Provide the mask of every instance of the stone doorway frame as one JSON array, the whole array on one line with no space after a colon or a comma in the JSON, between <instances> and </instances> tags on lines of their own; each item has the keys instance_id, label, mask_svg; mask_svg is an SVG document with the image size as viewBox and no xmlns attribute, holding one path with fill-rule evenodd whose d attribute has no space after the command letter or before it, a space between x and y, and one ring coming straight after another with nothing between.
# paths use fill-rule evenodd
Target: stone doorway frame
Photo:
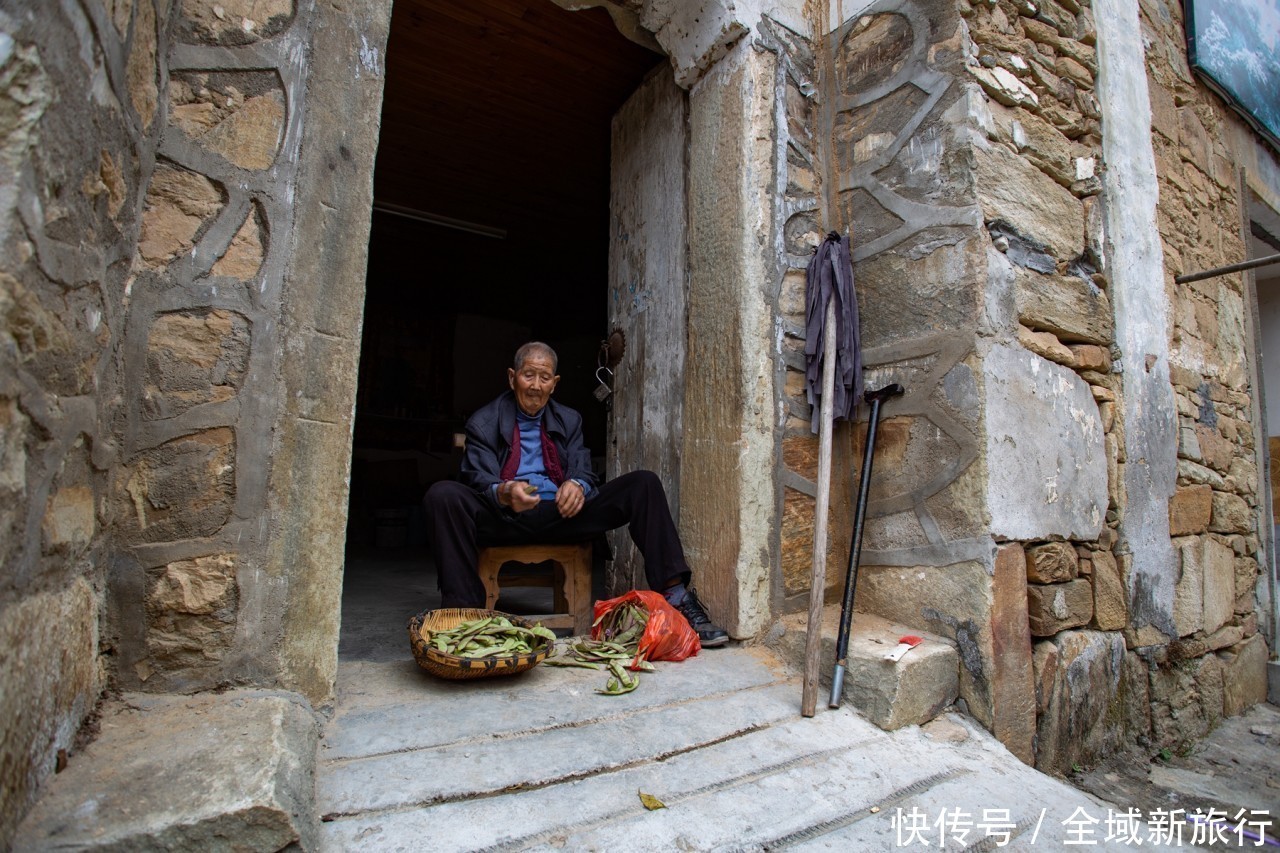
<instances>
[{"instance_id":1,"label":"stone doorway frame","mask_svg":"<svg viewBox=\"0 0 1280 853\"><path fill-rule=\"evenodd\" d=\"M267 492L272 531L265 570L288 590L280 619L279 682L323 707L332 705L335 685L356 378L373 192L372 181L384 81L383 55L390 27L391 0L358 0L340 11L321 3L313 8L310 72L297 107L304 110L294 197L296 215L284 278L279 338L281 405L274 420L275 446ZM773 54L754 50L744 36L750 28L725 8L688 29L668 28L677 83L690 89L689 266L689 327L716 328L717 336L691 339L685 394L681 527L690 558L699 567L704 597L736 637L760 633L771 616L769 574L776 560L774 459L778 450L773 408L776 378L772 354L758 343L773 339L772 284L781 276L772 240L756 240L760 207L776 208L774 90L778 66Z\"/></svg>"}]
</instances>

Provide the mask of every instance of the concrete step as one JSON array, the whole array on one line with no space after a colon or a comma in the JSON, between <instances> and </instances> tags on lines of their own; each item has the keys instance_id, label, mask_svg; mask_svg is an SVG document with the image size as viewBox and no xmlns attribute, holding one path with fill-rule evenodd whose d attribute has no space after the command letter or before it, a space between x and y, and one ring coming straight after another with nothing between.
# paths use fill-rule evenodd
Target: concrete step
<instances>
[{"instance_id":1,"label":"concrete step","mask_svg":"<svg viewBox=\"0 0 1280 853\"><path fill-rule=\"evenodd\" d=\"M331 737L337 748L324 750L316 798L324 818L481 796L520 786L541 786L679 753L767 726L796 712L793 684L779 681L754 657L736 658L734 667L725 671L708 652L682 664L659 664L659 672L641 675L641 688L620 697L595 694L607 675L589 670L540 667L523 676L468 684L444 682L424 675L420 705L429 705L441 730L426 738L432 744L385 752L386 739L369 716L351 730L349 718L335 720ZM433 702L430 695L444 683L451 699ZM363 756L352 757L359 749L358 734L370 734Z\"/></svg>"},{"instance_id":2,"label":"concrete step","mask_svg":"<svg viewBox=\"0 0 1280 853\"><path fill-rule=\"evenodd\" d=\"M236 690L218 694L188 696L129 694L104 706L98 737L47 784L19 830L13 846L16 851L52 849L169 850L221 849L275 851L293 843L314 850L320 826L314 810L315 758L320 726L306 701L293 693Z\"/></svg>"},{"instance_id":3,"label":"concrete step","mask_svg":"<svg viewBox=\"0 0 1280 853\"><path fill-rule=\"evenodd\" d=\"M889 731L909 725L923 724L934 718L955 701L959 690L959 656L953 641L870 614L856 612L851 622L847 661L842 696L872 722ZM808 613L786 615L775 628L770 644L787 663L803 671L808 633ZM823 608L819 705L825 706L828 702L835 660L840 613L840 606L830 605ZM916 635L924 640L895 663L883 657L898 645L899 637Z\"/></svg>"},{"instance_id":4,"label":"concrete step","mask_svg":"<svg viewBox=\"0 0 1280 853\"><path fill-rule=\"evenodd\" d=\"M632 697L650 696L632 708L614 704L619 698L583 692L579 677L600 681L599 673L549 669L536 688L559 698L558 718L582 722L507 731L486 743L488 726L505 726L506 714L472 717L472 735L402 754L373 756L370 766L403 777L396 783L442 794L432 802L381 800L376 807L361 807L357 785L377 784L373 775L333 784L353 760L321 761L318 783L335 815L322 825L322 850L624 850L899 849L908 818L923 829L926 846L937 847L948 816L971 825L964 844L948 835L947 848L995 844L976 823L1005 816L1014 849L1062 849L1077 809L1101 821L1107 817L1106 805L1026 766L972 721L950 712L928 724L884 732L848 706L806 719L799 716L800 679L761 649L730 648L708 652L649 677ZM433 701L440 719L452 717L467 693L458 691ZM735 690L720 689L738 672L769 673L768 680ZM509 700L530 699L529 688L511 679ZM639 799L640 791L658 798L666 807L650 812ZM363 713L376 713L377 699L368 693ZM489 695L490 704L505 701L500 690ZM392 769L382 762L403 757Z\"/></svg>"},{"instance_id":5,"label":"concrete step","mask_svg":"<svg viewBox=\"0 0 1280 853\"><path fill-rule=\"evenodd\" d=\"M429 748L477 737L509 736L538 729L584 724L597 717L705 696L707 672L715 669L716 692L734 691L775 683L780 677L775 664L766 657L746 656L729 672L715 667L714 651L709 650L684 663L656 662L657 673L641 676L642 680L654 679L663 686L660 691L641 688L624 696L602 698L613 701L594 701L594 692L607 678L599 671L541 666L518 676L462 681L443 680L421 670L412 659L388 663L363 663L343 668L335 717L328 727L321 747L322 760L328 761ZM566 701L591 696L590 702ZM485 727L477 728L476 720L485 720Z\"/></svg>"}]
</instances>

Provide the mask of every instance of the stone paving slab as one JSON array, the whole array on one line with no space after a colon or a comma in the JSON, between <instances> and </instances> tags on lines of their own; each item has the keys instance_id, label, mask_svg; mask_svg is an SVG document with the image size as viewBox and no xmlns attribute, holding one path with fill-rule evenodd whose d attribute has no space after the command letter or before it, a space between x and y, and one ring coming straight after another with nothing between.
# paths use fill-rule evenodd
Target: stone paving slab
<instances>
[{"instance_id":1,"label":"stone paving slab","mask_svg":"<svg viewBox=\"0 0 1280 853\"><path fill-rule=\"evenodd\" d=\"M748 787L718 791L708 797L677 802L660 811L633 814L585 831L508 849L552 850L565 842L574 849L750 851L783 849L898 850L909 845L961 850L985 843L993 849L1002 832L1008 832L1007 849L1066 850L1073 819L1106 818L1107 805L1024 765L966 720L952 716L951 720L967 732L964 743L937 749L919 729L910 729L888 741L853 742L841 737L852 715L836 713L825 727L818 718L798 724L826 728L825 741L849 744L845 749L820 761L783 768ZM1147 842L1143 850L1174 849ZM1119 845L1098 844L1095 849L1119 849ZM1008 810L1008 817L993 811Z\"/></svg>"},{"instance_id":2,"label":"stone paving slab","mask_svg":"<svg viewBox=\"0 0 1280 853\"><path fill-rule=\"evenodd\" d=\"M442 800L485 795L513 787L543 785L666 756L772 724L794 713L791 684L738 690L730 703L720 694L668 704L638 708L586 722L446 745L442 748L409 751L352 760L332 766L319 780L316 796L322 816L434 803ZM518 710L505 709L496 713L518 720ZM592 701L615 701L624 697L592 697Z\"/></svg>"},{"instance_id":3,"label":"stone paving slab","mask_svg":"<svg viewBox=\"0 0 1280 853\"><path fill-rule=\"evenodd\" d=\"M707 695L707 681L713 682L717 692L737 691L776 682L780 673L760 657L735 657L732 668L718 665L715 656L721 652L709 650L680 663L656 662L657 673L641 675L642 687L620 697L597 697L593 691L607 680L606 672L540 666L522 675L467 681L446 681L420 670L415 663L365 664L350 672L344 663L340 681L358 681L362 693L358 698L342 691L337 712L326 733L321 750L326 761L430 747L475 737L583 723L589 720ZM661 690L645 688L660 683Z\"/></svg>"},{"instance_id":4,"label":"stone paving slab","mask_svg":"<svg viewBox=\"0 0 1280 853\"><path fill-rule=\"evenodd\" d=\"M480 849L503 844L519 847L518 838L531 845L592 828L595 824L646 813L636 793L642 790L672 804L682 799L694 799L725 789L748 790L762 777L792 764L828 760L834 755L877 741L889 744L888 736L846 710L851 719L846 727L853 738L833 746L829 738L830 723L795 720L681 753L662 761L649 761L607 773L485 799L443 803L432 807L337 820L323 825L327 850L349 849L358 841L379 848L394 849L398 840L429 837L438 850Z\"/></svg>"},{"instance_id":5,"label":"stone paving slab","mask_svg":"<svg viewBox=\"0 0 1280 853\"><path fill-rule=\"evenodd\" d=\"M296 842L306 849L315 848L318 822L312 808L318 725L309 705L298 695L272 691L236 690L190 697L131 694L104 707L99 736L50 781L22 825L14 842L14 851L60 849L140 851L147 850L277 850Z\"/></svg>"},{"instance_id":6,"label":"stone paving slab","mask_svg":"<svg viewBox=\"0 0 1280 853\"><path fill-rule=\"evenodd\" d=\"M323 811L336 816L322 825L322 850L750 850L779 849L894 850L912 820L937 849L941 831L960 832L966 812L971 823L966 845L948 837L946 849L996 849L975 824L994 809L1008 809L1011 850L1064 849L1073 813L1104 821L1107 805L1025 765L971 720L951 713L929 724L885 733L848 707L800 718L800 682L794 671L784 678L766 650L734 648L704 654L700 668L676 666L643 682L644 704L629 708L614 703L627 697L600 697L571 687L600 679L599 673L551 669L545 682L527 682L535 692L549 690L561 704L556 717L579 722L522 729L509 725L499 737L486 736L483 729L433 747L352 760L323 760L319 780ZM523 688L486 694L488 703L529 700ZM639 800L641 790L662 800L667 807L649 812ZM736 678L759 684L725 691ZM438 717L450 716L454 709L437 700ZM360 719L360 730L374 732L371 717ZM366 702L361 713L373 713L376 702ZM1094 849L1133 849L1100 843ZM603 701L614 711L601 715ZM1141 849L1165 849L1147 842Z\"/></svg>"}]
</instances>

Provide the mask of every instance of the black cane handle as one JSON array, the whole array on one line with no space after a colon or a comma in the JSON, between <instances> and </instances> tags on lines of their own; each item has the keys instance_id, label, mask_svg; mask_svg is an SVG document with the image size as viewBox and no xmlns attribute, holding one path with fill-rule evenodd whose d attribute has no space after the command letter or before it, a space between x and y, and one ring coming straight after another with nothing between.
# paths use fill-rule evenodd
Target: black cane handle
<instances>
[{"instance_id":1,"label":"black cane handle","mask_svg":"<svg viewBox=\"0 0 1280 853\"><path fill-rule=\"evenodd\" d=\"M864 393L864 400L868 403L881 402L890 398L901 395L905 392L904 387L897 383L893 383L876 390L871 390Z\"/></svg>"}]
</instances>

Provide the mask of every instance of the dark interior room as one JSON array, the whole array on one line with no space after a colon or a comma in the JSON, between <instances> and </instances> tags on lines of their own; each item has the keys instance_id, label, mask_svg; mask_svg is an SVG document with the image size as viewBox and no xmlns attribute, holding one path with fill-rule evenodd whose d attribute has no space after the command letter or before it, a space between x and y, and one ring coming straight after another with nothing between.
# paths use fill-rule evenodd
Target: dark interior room
<instances>
[{"instance_id":1,"label":"dark interior room","mask_svg":"<svg viewBox=\"0 0 1280 853\"><path fill-rule=\"evenodd\" d=\"M356 654L360 632L394 623L394 653L402 653L404 618L438 600L419 502L430 483L456 476L462 453L459 442L467 416L506 388L506 371L517 345L543 339L560 357L557 399L583 413L585 437L603 471L608 409L593 397L599 344L608 333L610 119L645 76L666 59L625 39L602 8L568 13L548 0L397 0L393 13L376 169L353 451L341 654Z\"/></svg>"}]
</instances>

